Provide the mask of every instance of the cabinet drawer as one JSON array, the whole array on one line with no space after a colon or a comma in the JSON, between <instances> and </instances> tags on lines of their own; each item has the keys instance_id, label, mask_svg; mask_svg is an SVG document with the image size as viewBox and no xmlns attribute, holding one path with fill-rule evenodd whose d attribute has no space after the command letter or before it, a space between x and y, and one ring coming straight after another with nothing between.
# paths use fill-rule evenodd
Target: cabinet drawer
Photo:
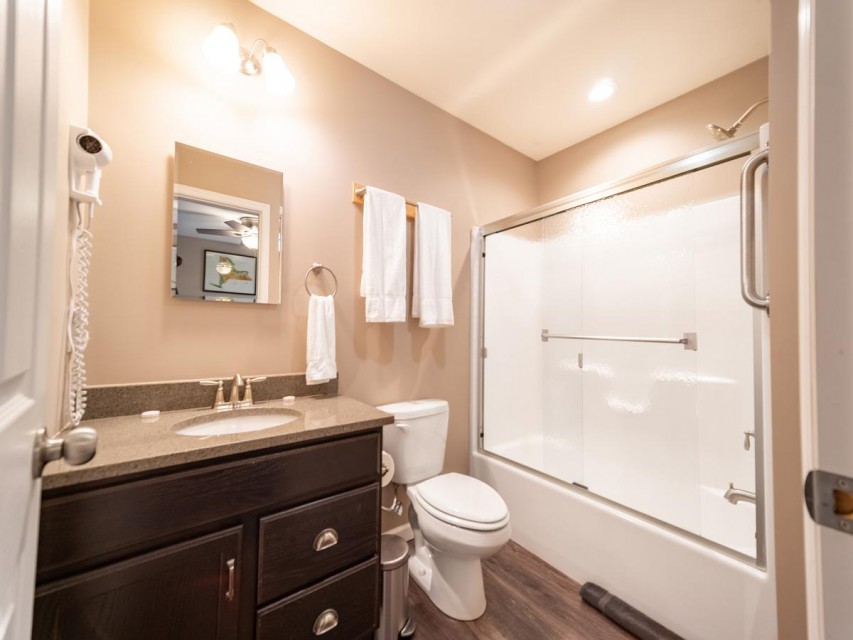
<instances>
[{"instance_id":1,"label":"cabinet drawer","mask_svg":"<svg viewBox=\"0 0 853 640\"><path fill-rule=\"evenodd\" d=\"M379 484L374 485L322 500L278 514L262 518L260 522L260 540L258 586L259 602L264 603L297 590L354 564L378 555L379 517Z\"/></svg>"},{"instance_id":2,"label":"cabinet drawer","mask_svg":"<svg viewBox=\"0 0 853 640\"><path fill-rule=\"evenodd\" d=\"M316 638L315 627L326 612L327 626L335 625L320 636L325 640L351 640L367 636L378 624L379 563L375 558L328 580L260 610L257 619L257 640L306 640Z\"/></svg>"},{"instance_id":3,"label":"cabinet drawer","mask_svg":"<svg viewBox=\"0 0 853 640\"><path fill-rule=\"evenodd\" d=\"M42 504L38 560L39 582L132 553L159 546L181 533L248 513L293 505L377 481L379 470L379 433L372 433L222 464L213 464L200 468L44 500Z\"/></svg>"}]
</instances>

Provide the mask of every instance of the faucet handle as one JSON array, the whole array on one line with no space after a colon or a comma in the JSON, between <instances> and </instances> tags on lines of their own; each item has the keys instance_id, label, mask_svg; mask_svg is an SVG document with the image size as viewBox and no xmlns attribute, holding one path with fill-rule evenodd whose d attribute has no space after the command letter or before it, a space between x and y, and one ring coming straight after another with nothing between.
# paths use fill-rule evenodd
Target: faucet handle
<instances>
[{"instance_id":1,"label":"faucet handle","mask_svg":"<svg viewBox=\"0 0 853 640\"><path fill-rule=\"evenodd\" d=\"M252 387L252 383L262 382L267 380L267 376L256 376L254 377L246 378L246 387L243 400L241 404L243 406L250 406L254 404L253 398Z\"/></svg>"},{"instance_id":2,"label":"faucet handle","mask_svg":"<svg viewBox=\"0 0 853 640\"><path fill-rule=\"evenodd\" d=\"M203 386L217 386L216 394L213 405L213 409L221 409L228 405L224 400L224 381L220 379L221 380L200 380L199 384Z\"/></svg>"}]
</instances>

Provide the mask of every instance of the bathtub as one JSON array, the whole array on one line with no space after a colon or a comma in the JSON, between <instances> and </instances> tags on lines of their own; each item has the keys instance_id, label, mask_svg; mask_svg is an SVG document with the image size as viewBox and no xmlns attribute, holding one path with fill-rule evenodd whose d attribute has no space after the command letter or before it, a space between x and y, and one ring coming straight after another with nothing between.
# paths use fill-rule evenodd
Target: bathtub
<instances>
[{"instance_id":1,"label":"bathtub","mask_svg":"<svg viewBox=\"0 0 853 640\"><path fill-rule=\"evenodd\" d=\"M753 517L755 511L733 511L716 487L700 486L700 500L708 503L715 514L710 528L694 535L594 495L588 491L533 470L541 465L542 443L523 438L507 445L518 450L500 452L503 456L485 451L482 446L480 381L482 348L480 294L482 261L472 259L471 386L470 429L470 474L490 484L501 494L509 508L514 540L577 582L595 582L684 638L699 640L772 640L777 637L775 583L772 527L764 531L763 568L748 557L755 555L751 542L729 537L728 517ZM761 531L764 522L772 522L772 503L759 499L758 522ZM759 473L763 480L763 495L773 496L769 465L761 464ZM472 256L482 255L479 229L472 232ZM764 416L765 442L771 442L769 416ZM764 444L763 459L772 459L768 446ZM523 461L525 466L511 462L507 458ZM742 503L737 508L756 509Z\"/></svg>"}]
</instances>

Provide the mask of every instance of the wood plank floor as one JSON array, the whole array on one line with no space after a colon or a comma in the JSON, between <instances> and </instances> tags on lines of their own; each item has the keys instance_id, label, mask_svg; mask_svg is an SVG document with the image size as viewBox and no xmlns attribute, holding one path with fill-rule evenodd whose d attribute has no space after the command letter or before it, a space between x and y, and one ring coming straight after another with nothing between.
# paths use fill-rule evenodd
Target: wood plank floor
<instances>
[{"instance_id":1,"label":"wood plank floor","mask_svg":"<svg viewBox=\"0 0 853 640\"><path fill-rule=\"evenodd\" d=\"M580 585L515 543L511 541L497 554L483 563L487 608L486 612L479 620L464 622L449 618L439 611L412 579L410 591L410 604L417 623L416 640L615 640L636 639L582 600L579 593Z\"/></svg>"}]
</instances>

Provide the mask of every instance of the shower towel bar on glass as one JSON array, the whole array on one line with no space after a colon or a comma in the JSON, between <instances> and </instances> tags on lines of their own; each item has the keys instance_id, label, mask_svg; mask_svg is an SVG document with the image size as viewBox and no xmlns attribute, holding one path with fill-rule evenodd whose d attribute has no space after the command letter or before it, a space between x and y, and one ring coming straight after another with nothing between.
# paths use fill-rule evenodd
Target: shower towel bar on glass
<instances>
[{"instance_id":1,"label":"shower towel bar on glass","mask_svg":"<svg viewBox=\"0 0 853 640\"><path fill-rule=\"evenodd\" d=\"M698 351L697 333L685 333L683 338L679 339L658 338L646 337L623 337L601 336L564 335L552 334L547 329L543 329L541 335L541 341L546 342L552 339L586 340L599 341L634 342L668 344L678 344L683 345L685 350Z\"/></svg>"}]
</instances>

